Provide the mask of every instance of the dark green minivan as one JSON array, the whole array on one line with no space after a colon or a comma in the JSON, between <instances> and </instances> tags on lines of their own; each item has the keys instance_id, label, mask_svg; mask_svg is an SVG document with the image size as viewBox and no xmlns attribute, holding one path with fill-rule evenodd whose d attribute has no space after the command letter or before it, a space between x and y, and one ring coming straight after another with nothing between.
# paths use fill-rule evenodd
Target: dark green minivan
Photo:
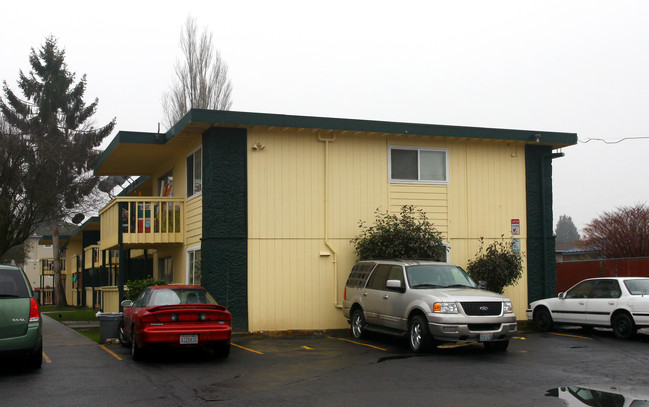
<instances>
[{"instance_id":1,"label":"dark green minivan","mask_svg":"<svg viewBox=\"0 0 649 407\"><path fill-rule=\"evenodd\" d=\"M42 320L38 305L29 282L21 268L13 266L0 265L0 356L7 357L25 357L28 366L32 368L40 368L42 364Z\"/></svg>"}]
</instances>

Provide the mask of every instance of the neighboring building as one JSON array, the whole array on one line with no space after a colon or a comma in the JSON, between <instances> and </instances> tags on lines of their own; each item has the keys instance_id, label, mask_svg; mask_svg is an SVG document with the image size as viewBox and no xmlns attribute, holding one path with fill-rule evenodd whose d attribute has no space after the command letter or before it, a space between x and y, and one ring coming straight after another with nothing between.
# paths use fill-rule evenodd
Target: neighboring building
<instances>
[{"instance_id":1,"label":"neighboring building","mask_svg":"<svg viewBox=\"0 0 649 407\"><path fill-rule=\"evenodd\" d=\"M594 260L601 259L602 257L598 250L587 247L582 247L574 243L563 243L557 242L555 250L556 256L556 262L568 262L573 261Z\"/></svg>"},{"instance_id":2,"label":"neighboring building","mask_svg":"<svg viewBox=\"0 0 649 407\"><path fill-rule=\"evenodd\" d=\"M351 239L359 233L359 221L373 222L375 210L398 212L404 204L424 209L450 247L450 261L464 267L478 250L480 239L516 238L524 255L525 273L518 285L505 289L521 319L529 301L554 294L556 281L552 229L552 166L553 150L577 143L577 134L447 126L193 109L166 134L119 131L95 167L95 175L141 176L139 183L101 209L99 251L116 250L119 256L118 288L134 274L129 262L136 250L152 260L153 276L177 283L201 283L232 312L236 329L254 331L331 329L347 327L341 311L345 281L355 261Z\"/></svg>"}]
</instances>

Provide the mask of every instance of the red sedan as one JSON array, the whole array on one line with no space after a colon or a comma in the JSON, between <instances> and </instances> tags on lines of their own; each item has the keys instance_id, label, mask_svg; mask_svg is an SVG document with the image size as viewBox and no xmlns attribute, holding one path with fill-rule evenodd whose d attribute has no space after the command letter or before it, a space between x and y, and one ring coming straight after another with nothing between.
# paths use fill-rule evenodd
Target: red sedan
<instances>
[{"instance_id":1,"label":"red sedan","mask_svg":"<svg viewBox=\"0 0 649 407\"><path fill-rule=\"evenodd\" d=\"M223 306L218 304L203 287L187 285L148 286L134 301L126 300L122 302L123 310L123 318L119 333L120 342L125 346L130 346L133 359L140 360L145 350L153 345L163 345L179 347L211 347L217 356L227 357L229 353L231 334L231 313Z\"/></svg>"}]
</instances>

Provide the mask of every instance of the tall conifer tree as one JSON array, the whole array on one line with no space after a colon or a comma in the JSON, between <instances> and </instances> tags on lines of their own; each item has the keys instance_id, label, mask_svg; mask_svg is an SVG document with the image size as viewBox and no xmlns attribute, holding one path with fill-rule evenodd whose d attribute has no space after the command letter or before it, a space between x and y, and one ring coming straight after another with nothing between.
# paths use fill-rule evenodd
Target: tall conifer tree
<instances>
[{"instance_id":1,"label":"tall conifer tree","mask_svg":"<svg viewBox=\"0 0 649 407\"><path fill-rule=\"evenodd\" d=\"M32 170L38 172L41 192L38 199L42 200L42 206L49 214L53 244L55 294L57 305L63 305L67 303L61 277L59 234L59 223L92 191L100 180L92 174L92 169L101 153L97 148L112 131L115 125L115 119L103 127L94 127L91 119L97 110L98 99L87 105L84 100L86 88L86 75L75 83L75 74L69 71L65 62L65 50L58 47L56 38L49 36L38 52L32 48L30 56L31 71L26 76L21 70L17 84L24 97L19 97L4 83L4 99L0 99L0 109L7 123L19 133L34 151L35 158Z\"/></svg>"}]
</instances>

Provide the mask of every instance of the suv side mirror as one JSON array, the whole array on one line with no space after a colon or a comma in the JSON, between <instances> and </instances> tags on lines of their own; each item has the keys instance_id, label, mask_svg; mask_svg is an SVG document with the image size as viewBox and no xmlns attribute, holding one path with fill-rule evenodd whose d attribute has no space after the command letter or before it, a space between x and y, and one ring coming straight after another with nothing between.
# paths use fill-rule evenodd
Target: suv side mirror
<instances>
[{"instance_id":1,"label":"suv side mirror","mask_svg":"<svg viewBox=\"0 0 649 407\"><path fill-rule=\"evenodd\" d=\"M478 284L478 288L483 290L487 290L487 282L485 281L479 281Z\"/></svg>"},{"instance_id":2,"label":"suv side mirror","mask_svg":"<svg viewBox=\"0 0 649 407\"><path fill-rule=\"evenodd\" d=\"M387 280L386 284L386 288L389 290L397 291L401 292L405 292L405 288L400 280Z\"/></svg>"}]
</instances>

